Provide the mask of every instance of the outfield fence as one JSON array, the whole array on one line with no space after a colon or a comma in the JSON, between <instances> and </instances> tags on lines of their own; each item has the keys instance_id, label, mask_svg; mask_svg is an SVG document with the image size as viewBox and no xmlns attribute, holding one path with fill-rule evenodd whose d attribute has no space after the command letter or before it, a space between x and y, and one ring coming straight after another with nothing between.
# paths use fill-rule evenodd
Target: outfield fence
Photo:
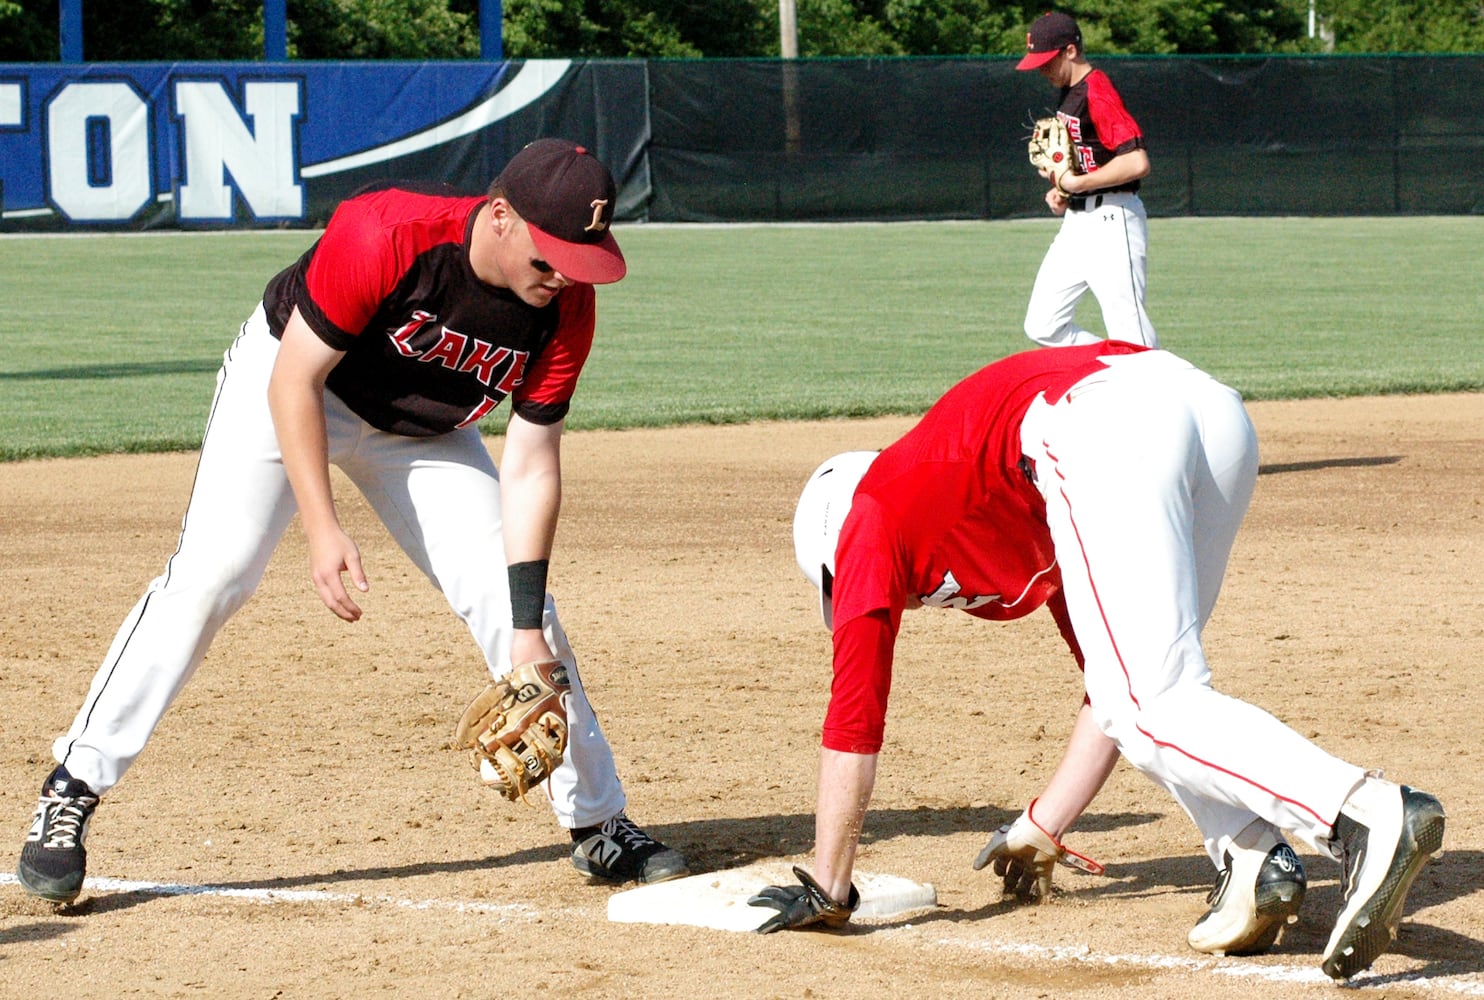
<instances>
[{"instance_id":1,"label":"outfield fence","mask_svg":"<svg viewBox=\"0 0 1484 1000\"><path fill-rule=\"evenodd\" d=\"M517 148L540 135L562 134L591 146L619 177L621 221L816 221L1008 218L1043 215L1042 185L1025 160L1029 121L1051 109L1057 97L1038 74L1015 72L1013 58L964 57L801 60L516 60L507 62L0 64L0 231L311 226L322 224L337 201L367 182L394 178L444 182L462 191L479 191ZM1108 71L1146 133L1154 169L1143 192L1152 215L1427 215L1484 213L1484 173L1475 166L1484 144L1484 56L1102 57L1093 62Z\"/></svg>"}]
</instances>

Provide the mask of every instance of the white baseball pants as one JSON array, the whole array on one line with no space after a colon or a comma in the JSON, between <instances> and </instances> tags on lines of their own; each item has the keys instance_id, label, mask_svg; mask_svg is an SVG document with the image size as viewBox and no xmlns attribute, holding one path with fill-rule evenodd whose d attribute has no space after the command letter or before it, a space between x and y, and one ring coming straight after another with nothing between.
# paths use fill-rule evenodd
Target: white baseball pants
<instances>
[{"instance_id":1,"label":"white baseball pants","mask_svg":"<svg viewBox=\"0 0 1484 1000\"><path fill-rule=\"evenodd\" d=\"M1209 855L1218 867L1230 840L1256 817L1288 831L1328 857L1331 825L1348 795L1364 778L1363 770L1322 751L1264 710L1213 690L1200 636L1218 595L1230 551L1254 489L1259 461L1255 432L1237 393L1163 350L1108 358L1109 369L1085 378L1054 406L1038 398L1022 425L1022 443L1043 494L1074 630L1085 656L1085 685L1094 716L1128 761L1171 792L1200 829Z\"/></svg>"},{"instance_id":2,"label":"white baseball pants","mask_svg":"<svg viewBox=\"0 0 1484 1000\"><path fill-rule=\"evenodd\" d=\"M137 757L163 715L203 659L216 633L253 593L296 509L267 403L267 385L278 348L260 305L225 354L177 550L122 624L69 731L53 744L55 758L99 794L114 786ZM492 678L510 671L511 624L498 472L475 427L430 438L403 437L373 429L327 390L325 398L330 457L360 489L396 541L445 596L482 651ZM548 785L552 808L563 828L597 825L624 809L625 797L609 747L583 689L573 653L548 594L543 625L548 644L567 665L571 682L568 754Z\"/></svg>"},{"instance_id":3,"label":"white baseball pants","mask_svg":"<svg viewBox=\"0 0 1484 1000\"><path fill-rule=\"evenodd\" d=\"M1089 289L1098 300L1108 338L1154 347L1160 344L1145 307L1147 241L1147 215L1141 199L1135 193L1115 192L1090 196L1084 211L1068 210L1038 272L1029 301L1024 326L1028 338L1043 346L1071 346L1098 342L1101 338L1076 324L1075 314L1078 303Z\"/></svg>"}]
</instances>

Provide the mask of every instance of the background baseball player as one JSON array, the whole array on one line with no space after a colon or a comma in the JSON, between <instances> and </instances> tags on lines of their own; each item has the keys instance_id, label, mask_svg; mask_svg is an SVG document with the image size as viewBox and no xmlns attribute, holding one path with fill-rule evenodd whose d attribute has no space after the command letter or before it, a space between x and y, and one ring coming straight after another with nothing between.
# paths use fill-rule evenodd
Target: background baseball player
<instances>
[{"instance_id":1,"label":"background baseball player","mask_svg":"<svg viewBox=\"0 0 1484 1000\"><path fill-rule=\"evenodd\" d=\"M1098 338L1075 322L1077 302L1090 289L1099 301L1108 338L1157 347L1159 341L1145 309L1147 216L1137 190L1151 168L1141 131L1105 72L1094 68L1086 59L1077 22L1067 14L1050 11L1032 23L1027 36L1027 53L1016 66L1020 70L1038 70L1061 93L1056 115L1065 125L1072 144L1072 157L1059 169L1039 171L1052 185L1045 196L1046 205L1064 220L1038 271L1025 317L1026 335L1042 346L1086 344Z\"/></svg>"},{"instance_id":2,"label":"background baseball player","mask_svg":"<svg viewBox=\"0 0 1484 1000\"><path fill-rule=\"evenodd\" d=\"M1087 346L1022 353L989 365L948 391L907 435L881 453L855 452L830 458L807 480L793 525L798 564L821 591L824 620L833 632L834 679L822 733L813 872L796 869L801 885L768 888L751 902L779 911L761 929L844 924L858 899L850 878L882 743L896 636L905 608L954 608L988 620L1014 619L1046 604L1083 668L1086 697L1065 756L1046 791L981 853L976 868L993 861L1011 889L1048 888L1050 867L1064 852L1059 839L1108 776L1117 752L1172 793L1195 822L1222 877L1190 941L1207 952L1264 948L1302 901L1304 879L1279 831L1288 831L1342 864L1345 898L1323 957L1323 970L1340 979L1366 968L1390 944L1408 889L1429 856L1441 851L1445 816L1438 800L1328 755L1263 710L1214 691L1200 640L1257 476L1256 436L1237 393L1167 352L1109 341Z\"/></svg>"},{"instance_id":3,"label":"background baseball player","mask_svg":"<svg viewBox=\"0 0 1484 1000\"><path fill-rule=\"evenodd\" d=\"M621 280L627 265L610 230L616 185L606 168L586 150L565 140L543 139L518 152L482 198L388 188L361 193L341 203L315 246L269 282L262 301L225 355L177 548L120 628L71 727L52 747L58 765L47 777L17 869L23 887L46 900L70 902L82 889L86 863L84 836L99 798L119 781L202 659L215 634L254 591L285 528L297 509L308 543L311 580L326 607L349 623L362 615L342 576L361 592L370 588L359 549L338 523L328 463L335 462L364 494L389 531L467 624L496 679L522 664L561 660L559 679L571 749L545 786L559 824L572 831L574 866L593 877L654 882L687 873L685 859L629 822L612 755L582 688L573 653L545 586L561 495L560 436L595 331L595 284ZM475 424L508 395L512 408L498 472Z\"/></svg>"}]
</instances>

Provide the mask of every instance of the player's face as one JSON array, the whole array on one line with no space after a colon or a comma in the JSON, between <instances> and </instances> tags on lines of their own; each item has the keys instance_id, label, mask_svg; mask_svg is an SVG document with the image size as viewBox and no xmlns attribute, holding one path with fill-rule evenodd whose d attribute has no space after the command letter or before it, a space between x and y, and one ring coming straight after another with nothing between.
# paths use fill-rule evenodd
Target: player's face
<instances>
[{"instance_id":1,"label":"player's face","mask_svg":"<svg viewBox=\"0 0 1484 1000\"><path fill-rule=\"evenodd\" d=\"M572 283L569 279L554 269L541 256L535 245L526 222L502 199L498 199L488 207L489 218L485 221L494 239L477 243L471 250L471 263L480 279L510 290L529 305L540 307L549 304L558 292Z\"/></svg>"},{"instance_id":2,"label":"player's face","mask_svg":"<svg viewBox=\"0 0 1484 1000\"><path fill-rule=\"evenodd\" d=\"M1059 88L1071 85L1074 67L1069 48L1063 49L1052 59L1040 67L1039 71L1050 84Z\"/></svg>"}]
</instances>

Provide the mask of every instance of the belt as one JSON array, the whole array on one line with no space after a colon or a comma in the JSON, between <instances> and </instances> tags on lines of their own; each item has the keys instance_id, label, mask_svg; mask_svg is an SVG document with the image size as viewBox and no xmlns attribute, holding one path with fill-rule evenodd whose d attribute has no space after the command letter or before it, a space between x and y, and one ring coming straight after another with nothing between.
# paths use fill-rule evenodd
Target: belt
<instances>
[{"instance_id":1,"label":"belt","mask_svg":"<svg viewBox=\"0 0 1484 1000\"><path fill-rule=\"evenodd\" d=\"M1136 195L1135 191L1115 188L1110 190L1082 195L1068 197L1068 209L1072 211L1090 211L1101 207L1105 204L1125 204Z\"/></svg>"}]
</instances>

